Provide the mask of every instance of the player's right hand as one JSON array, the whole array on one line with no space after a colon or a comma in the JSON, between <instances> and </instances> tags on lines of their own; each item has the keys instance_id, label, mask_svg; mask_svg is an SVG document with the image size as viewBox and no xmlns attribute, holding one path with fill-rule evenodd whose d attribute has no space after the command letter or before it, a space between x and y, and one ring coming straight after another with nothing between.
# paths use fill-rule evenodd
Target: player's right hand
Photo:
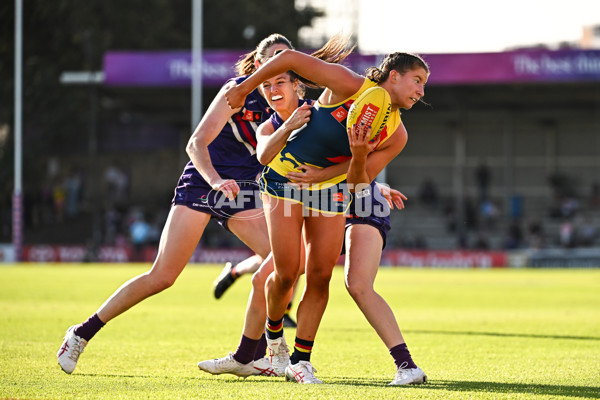
<instances>
[{"instance_id":1,"label":"player's right hand","mask_svg":"<svg viewBox=\"0 0 600 400\"><path fill-rule=\"evenodd\" d=\"M232 200L236 197L240 190L240 189L236 181L231 179L224 180L222 179L211 185L214 190L222 192L226 196L228 200Z\"/></svg>"},{"instance_id":2,"label":"player's right hand","mask_svg":"<svg viewBox=\"0 0 600 400\"><path fill-rule=\"evenodd\" d=\"M225 92L225 97L229 106L233 110L242 107L244 103L246 96L241 89L239 85L235 85L229 89Z\"/></svg>"},{"instance_id":3,"label":"player's right hand","mask_svg":"<svg viewBox=\"0 0 600 400\"><path fill-rule=\"evenodd\" d=\"M295 130L305 125L310 119L312 111L312 105L305 103L303 105L295 109L291 116L285 122L286 127L291 130Z\"/></svg>"}]
</instances>

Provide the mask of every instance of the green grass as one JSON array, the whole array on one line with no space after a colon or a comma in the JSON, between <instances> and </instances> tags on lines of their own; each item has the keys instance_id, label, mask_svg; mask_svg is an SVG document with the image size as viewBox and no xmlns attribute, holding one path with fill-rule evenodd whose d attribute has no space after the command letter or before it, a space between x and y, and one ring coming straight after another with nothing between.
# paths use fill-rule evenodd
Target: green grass
<instances>
[{"instance_id":1,"label":"green grass","mask_svg":"<svg viewBox=\"0 0 600 400\"><path fill-rule=\"evenodd\" d=\"M197 361L222 356L237 348L250 284L249 277L242 277L220 301L212 298L212 281L220 271L220 266L188 267L174 287L148 300L112 321L90 342L73 375L62 373L54 358L67 327L88 317L122 282L146 270L147 266L125 265L30 265L0 267L0 399L267 399L521 399L600 398L600 270L485 270L381 269L375 286L394 310L415 361L429 375L430 383L412 387L386 387L394 374L394 364L386 349L344 290L342 268L336 268L329 303L315 345L312 360L324 385L304 386L288 383L281 378L252 377L244 380L231 376L211 376L196 369ZM287 330L288 343L294 340L294 330Z\"/></svg>"}]
</instances>

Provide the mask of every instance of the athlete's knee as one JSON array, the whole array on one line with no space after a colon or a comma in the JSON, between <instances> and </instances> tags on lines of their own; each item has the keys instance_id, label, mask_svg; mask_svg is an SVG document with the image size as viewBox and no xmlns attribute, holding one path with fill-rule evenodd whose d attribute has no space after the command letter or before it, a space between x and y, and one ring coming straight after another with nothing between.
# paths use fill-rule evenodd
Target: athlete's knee
<instances>
[{"instance_id":1,"label":"athlete's knee","mask_svg":"<svg viewBox=\"0 0 600 400\"><path fill-rule=\"evenodd\" d=\"M161 292L166 289L170 288L175 282L178 277L171 274L152 272L148 274L150 290L155 294Z\"/></svg>"},{"instance_id":2,"label":"athlete's knee","mask_svg":"<svg viewBox=\"0 0 600 400\"><path fill-rule=\"evenodd\" d=\"M307 274L307 281L313 283L318 283L320 282L327 283L331 280L333 268L330 264L318 263L320 264L314 264L309 267L309 271Z\"/></svg>"},{"instance_id":3,"label":"athlete's knee","mask_svg":"<svg viewBox=\"0 0 600 400\"><path fill-rule=\"evenodd\" d=\"M346 279L345 285L347 290L350 295L357 303L361 303L372 291L373 293L373 288L369 285L356 279Z\"/></svg>"},{"instance_id":4,"label":"athlete's knee","mask_svg":"<svg viewBox=\"0 0 600 400\"><path fill-rule=\"evenodd\" d=\"M274 273L273 282L275 284L283 290L290 290L294 285L296 281L297 276L296 271L287 271L283 272Z\"/></svg>"},{"instance_id":5,"label":"athlete's knee","mask_svg":"<svg viewBox=\"0 0 600 400\"><path fill-rule=\"evenodd\" d=\"M268 275L263 272L262 273L260 269L258 271L253 274L251 282L254 291L257 291L264 292L265 283L267 279Z\"/></svg>"}]
</instances>

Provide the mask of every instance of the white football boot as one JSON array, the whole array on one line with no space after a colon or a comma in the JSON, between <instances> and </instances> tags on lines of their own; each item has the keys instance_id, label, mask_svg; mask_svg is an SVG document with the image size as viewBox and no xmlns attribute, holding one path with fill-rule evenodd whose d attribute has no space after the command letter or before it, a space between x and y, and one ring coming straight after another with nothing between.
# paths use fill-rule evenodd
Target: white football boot
<instances>
[{"instance_id":1,"label":"white football boot","mask_svg":"<svg viewBox=\"0 0 600 400\"><path fill-rule=\"evenodd\" d=\"M323 382L315 377L314 372L316 372L311 363L307 361L300 361L296 364L289 364L285 371L285 375L286 381L290 381L299 383L304 384L322 384Z\"/></svg>"},{"instance_id":2,"label":"white football boot","mask_svg":"<svg viewBox=\"0 0 600 400\"><path fill-rule=\"evenodd\" d=\"M88 342L74 333L75 326L71 326L66 332L62 345L57 353L58 363L64 372L71 374L75 368L80 356Z\"/></svg>"},{"instance_id":3,"label":"white football boot","mask_svg":"<svg viewBox=\"0 0 600 400\"><path fill-rule=\"evenodd\" d=\"M229 353L228 355L222 358L202 361L197 364L199 369L214 375L227 374L232 374L236 376L245 378L254 374L254 369L253 362L246 364L241 364L233 358L233 353Z\"/></svg>"},{"instance_id":4,"label":"white football boot","mask_svg":"<svg viewBox=\"0 0 600 400\"><path fill-rule=\"evenodd\" d=\"M289 364L289 351L284 336L274 340L267 338L268 358L271 363L273 369L278 376L284 376L286 368Z\"/></svg>"},{"instance_id":5,"label":"white football boot","mask_svg":"<svg viewBox=\"0 0 600 400\"><path fill-rule=\"evenodd\" d=\"M399 368L397 371L394 380L388 385L400 385L421 384L427 382L427 377L424 372L418 367L407 369Z\"/></svg>"},{"instance_id":6,"label":"white football boot","mask_svg":"<svg viewBox=\"0 0 600 400\"><path fill-rule=\"evenodd\" d=\"M254 361L253 364L254 372L253 370L253 375L262 376L275 377L282 376L276 372L273 368L271 363L269 359L265 357L262 358Z\"/></svg>"}]
</instances>

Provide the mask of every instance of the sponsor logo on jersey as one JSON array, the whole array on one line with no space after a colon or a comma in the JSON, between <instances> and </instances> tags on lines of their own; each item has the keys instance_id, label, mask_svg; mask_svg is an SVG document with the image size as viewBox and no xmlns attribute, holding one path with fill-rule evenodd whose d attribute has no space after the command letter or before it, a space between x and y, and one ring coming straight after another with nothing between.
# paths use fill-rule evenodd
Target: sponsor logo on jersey
<instances>
[{"instance_id":1,"label":"sponsor logo on jersey","mask_svg":"<svg viewBox=\"0 0 600 400\"><path fill-rule=\"evenodd\" d=\"M343 202L344 200L344 194L342 193L334 193L332 196L332 200L336 202Z\"/></svg>"},{"instance_id":2,"label":"sponsor logo on jersey","mask_svg":"<svg viewBox=\"0 0 600 400\"><path fill-rule=\"evenodd\" d=\"M242 119L248 121L253 122L262 120L262 114L264 114L260 111L257 111L245 110L243 114L243 115Z\"/></svg>"},{"instance_id":3,"label":"sponsor logo on jersey","mask_svg":"<svg viewBox=\"0 0 600 400\"><path fill-rule=\"evenodd\" d=\"M331 112L331 114L338 122L342 123L346 119L348 115L348 111L342 106L338 107L338 108Z\"/></svg>"}]
</instances>

